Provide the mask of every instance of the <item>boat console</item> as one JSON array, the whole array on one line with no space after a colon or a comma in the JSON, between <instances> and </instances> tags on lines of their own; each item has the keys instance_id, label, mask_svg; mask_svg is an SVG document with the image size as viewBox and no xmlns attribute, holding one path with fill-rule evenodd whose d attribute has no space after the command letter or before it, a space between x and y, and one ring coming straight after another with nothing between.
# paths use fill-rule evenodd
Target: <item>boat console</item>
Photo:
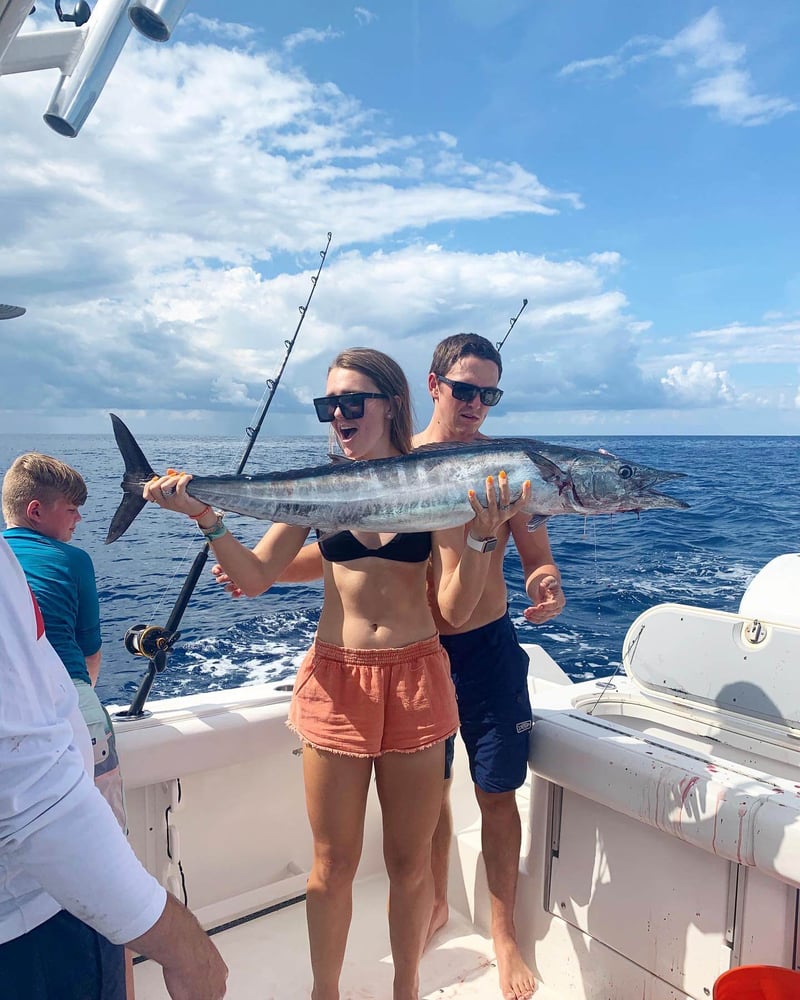
<instances>
[{"instance_id":1,"label":"boat console","mask_svg":"<svg viewBox=\"0 0 800 1000\"><path fill-rule=\"evenodd\" d=\"M530 762L535 775L547 781L547 793L533 801L533 810L547 814L546 858L530 858L529 869L540 875L545 917L538 921L546 938L580 940L587 953L602 947L619 955L616 985L630 983L617 994L674 997L709 997L715 978L730 966L753 962L797 968L800 871L800 611L791 598L800 583L800 554L773 559L752 581L736 614L676 604L659 605L640 615L628 630L623 649L624 676L573 684L534 684L535 723ZM533 675L542 650L532 649ZM536 947L537 960L551 951L543 945Z\"/></svg>"}]
</instances>

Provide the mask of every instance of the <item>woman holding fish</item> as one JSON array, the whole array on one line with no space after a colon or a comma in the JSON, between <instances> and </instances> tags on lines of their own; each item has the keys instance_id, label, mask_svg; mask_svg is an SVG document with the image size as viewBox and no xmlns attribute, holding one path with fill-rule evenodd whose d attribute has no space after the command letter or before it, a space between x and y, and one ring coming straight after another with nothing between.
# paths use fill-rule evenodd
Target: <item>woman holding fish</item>
<instances>
[{"instance_id":1,"label":"woman holding fish","mask_svg":"<svg viewBox=\"0 0 800 1000\"><path fill-rule=\"evenodd\" d=\"M466 534L463 527L416 533L338 532L321 537L324 560L324 599L316 638L297 675L288 721L304 741L303 763L307 805L314 843L314 858L307 888L307 911L313 978L312 1000L336 1000L352 910L352 883L360 856L368 789L373 768L383 816L385 859L390 882L389 927L394 966L393 1000L418 1000L418 967L433 900L430 849L442 799L445 738L457 731L458 715L447 658L440 644L426 596L426 570L430 557L438 607L455 626L467 619L483 590L494 535L499 525L512 517L529 496L529 483L514 504L503 472L487 479L485 506L472 491L469 500L475 515ZM346 459L380 459L411 451L412 416L409 386L399 366L383 353L367 349L350 349L337 356L328 372L326 395L313 401L320 421L330 423ZM191 476L173 473L145 486L144 498L194 518L225 572L243 592L253 597L273 585L304 544L309 528L274 523L252 551L233 537L215 511L185 492Z\"/></svg>"}]
</instances>

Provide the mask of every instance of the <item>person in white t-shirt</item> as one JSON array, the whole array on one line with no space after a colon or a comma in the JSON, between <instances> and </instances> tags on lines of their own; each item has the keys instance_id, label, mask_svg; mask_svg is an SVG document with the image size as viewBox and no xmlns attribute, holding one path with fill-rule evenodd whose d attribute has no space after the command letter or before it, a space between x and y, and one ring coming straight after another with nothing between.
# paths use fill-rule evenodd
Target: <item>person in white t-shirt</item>
<instances>
[{"instance_id":1,"label":"person in white t-shirt","mask_svg":"<svg viewBox=\"0 0 800 1000\"><path fill-rule=\"evenodd\" d=\"M42 618L22 570L6 542L0 538L0 978L3 1000L116 1000L124 995L122 944L162 965L166 987L173 1000L220 1000L226 993L227 969L219 953L189 910L161 887L136 858L106 801L94 786L91 776L93 763L88 731L79 711L77 693L61 661L45 637Z\"/></svg>"}]
</instances>

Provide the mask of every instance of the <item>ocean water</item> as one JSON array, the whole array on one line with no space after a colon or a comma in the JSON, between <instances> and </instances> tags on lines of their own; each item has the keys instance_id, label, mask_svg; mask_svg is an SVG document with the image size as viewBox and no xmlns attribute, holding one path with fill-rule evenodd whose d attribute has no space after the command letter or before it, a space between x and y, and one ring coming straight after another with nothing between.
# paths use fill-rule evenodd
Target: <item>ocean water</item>
<instances>
[{"instance_id":1,"label":"ocean water","mask_svg":"<svg viewBox=\"0 0 800 1000\"><path fill-rule=\"evenodd\" d=\"M568 605L562 615L541 627L528 626L521 615L527 603L518 557L511 546L504 563L512 615L523 641L539 643L575 680L604 675L619 669L625 633L641 611L668 600L734 612L750 579L771 558L800 548L800 437L553 437L552 442L590 449L604 448L633 461L687 474L666 491L690 503L690 510L582 518L573 515L550 519L549 530L554 556L561 571ZM108 547L102 542L121 494L122 463L111 432L106 435L0 435L0 469L4 470L19 453L34 449L59 457L82 472L90 494L74 539L94 559L101 605L104 663L97 691L105 703L128 704L148 664L125 649L123 635L134 623L164 625L202 539L190 521L147 507L122 538ZM230 599L205 570L181 624L181 637L170 656L167 670L157 676L151 699L227 688L263 681L290 681L314 634L322 595L320 584L277 586L257 599ZM139 441L154 468L178 467L205 474L233 471L243 448L241 439L142 435ZM294 468L325 462L327 438L272 438L261 436L246 466L249 472ZM256 543L266 524L229 514L228 525L247 545Z\"/></svg>"}]
</instances>

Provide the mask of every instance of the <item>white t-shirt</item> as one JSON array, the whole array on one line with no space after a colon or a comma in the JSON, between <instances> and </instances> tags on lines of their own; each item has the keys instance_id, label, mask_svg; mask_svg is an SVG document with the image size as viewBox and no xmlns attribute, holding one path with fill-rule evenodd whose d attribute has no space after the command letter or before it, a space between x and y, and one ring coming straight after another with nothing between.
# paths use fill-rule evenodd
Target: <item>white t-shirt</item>
<instances>
[{"instance_id":1,"label":"white t-shirt","mask_svg":"<svg viewBox=\"0 0 800 1000\"><path fill-rule=\"evenodd\" d=\"M61 661L44 636L44 628L22 570L5 541L0 536L0 943L11 940L43 923L63 907L114 942L125 943L148 931L162 914L166 900L165 890L139 863L108 806L91 779L93 764L88 732L78 708L77 691Z\"/></svg>"}]
</instances>

